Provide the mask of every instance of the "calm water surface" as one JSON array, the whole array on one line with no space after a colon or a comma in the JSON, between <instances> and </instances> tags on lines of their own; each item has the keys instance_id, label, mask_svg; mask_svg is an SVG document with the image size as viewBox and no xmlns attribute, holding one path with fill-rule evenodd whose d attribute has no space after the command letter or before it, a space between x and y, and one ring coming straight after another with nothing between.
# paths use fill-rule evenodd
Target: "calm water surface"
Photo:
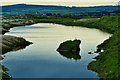
<instances>
[{"instance_id":1,"label":"calm water surface","mask_svg":"<svg viewBox=\"0 0 120 80\"><path fill-rule=\"evenodd\" d=\"M6 33L6 35L11 35L20 37L24 37L25 39L34 43L35 44L33 44L29 46L24 49L17 51L13 52L9 52L7 53L5 58L2 62L2 64L6 66L9 70L8 73L14 78L98 78L97 75L97 73L93 72L92 71L87 69L87 65L92 61L94 61L95 60L91 58L93 58L99 54L93 53L95 54L88 54L89 51L94 52L96 48L97 45L101 43L106 39L110 37L111 35L107 33L105 33L96 29L92 29L80 27L76 27L60 25L56 24L44 23L39 23L37 24L36 24L28 26L22 26L14 28L11 29L9 33ZM68 40L72 40L76 39L76 38L81 40L80 51L79 55L81 56L81 59L76 60L72 58L68 58L60 54L56 50L61 42Z\"/></svg>"}]
</instances>

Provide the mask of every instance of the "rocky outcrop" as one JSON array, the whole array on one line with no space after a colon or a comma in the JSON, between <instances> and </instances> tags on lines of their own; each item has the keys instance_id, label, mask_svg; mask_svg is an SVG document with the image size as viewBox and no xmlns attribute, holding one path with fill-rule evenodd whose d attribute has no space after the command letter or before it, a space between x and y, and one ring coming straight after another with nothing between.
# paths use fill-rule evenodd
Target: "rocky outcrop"
<instances>
[{"instance_id":1,"label":"rocky outcrop","mask_svg":"<svg viewBox=\"0 0 120 80\"><path fill-rule=\"evenodd\" d=\"M71 41L73 40L70 40L66 41L60 44L60 45L57 50L58 51L70 51L75 52L80 51L79 44L80 46L81 41L79 40L75 40Z\"/></svg>"},{"instance_id":2,"label":"rocky outcrop","mask_svg":"<svg viewBox=\"0 0 120 80\"><path fill-rule=\"evenodd\" d=\"M69 59L73 58L73 59L77 60L82 58L81 57L79 54L80 49L79 46L81 42L80 40L72 40L74 41L69 40L67 41L66 41L60 44L60 45L57 50L61 55Z\"/></svg>"},{"instance_id":3,"label":"rocky outcrop","mask_svg":"<svg viewBox=\"0 0 120 80\"><path fill-rule=\"evenodd\" d=\"M1 46L0 51L2 51L2 55L3 54L7 52L14 51L25 48L27 46L33 43L27 41L21 37L17 37L4 35L0 38L2 38L2 43L0 43Z\"/></svg>"}]
</instances>

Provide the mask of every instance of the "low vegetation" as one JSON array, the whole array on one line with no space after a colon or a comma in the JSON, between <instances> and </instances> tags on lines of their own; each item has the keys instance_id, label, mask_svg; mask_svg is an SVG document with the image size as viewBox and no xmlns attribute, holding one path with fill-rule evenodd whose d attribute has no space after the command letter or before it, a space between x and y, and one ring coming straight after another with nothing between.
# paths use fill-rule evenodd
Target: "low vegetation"
<instances>
[{"instance_id":1,"label":"low vegetation","mask_svg":"<svg viewBox=\"0 0 120 80\"><path fill-rule=\"evenodd\" d=\"M1 76L2 80L10 80L10 77L6 71L8 71L8 69L2 65L1 68L3 69L0 69L2 71L2 75Z\"/></svg>"}]
</instances>

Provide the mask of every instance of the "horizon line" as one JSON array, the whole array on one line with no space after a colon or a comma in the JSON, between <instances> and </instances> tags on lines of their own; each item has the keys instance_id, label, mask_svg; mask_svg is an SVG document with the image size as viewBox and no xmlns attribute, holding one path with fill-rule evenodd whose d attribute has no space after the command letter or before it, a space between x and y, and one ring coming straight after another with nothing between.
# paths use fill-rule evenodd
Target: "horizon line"
<instances>
[{"instance_id":1,"label":"horizon line","mask_svg":"<svg viewBox=\"0 0 120 80\"><path fill-rule=\"evenodd\" d=\"M48 2L43 2L39 3L33 2L35 3L31 2L27 3L22 2L20 3L6 2L8 3L4 3L0 4L0 6L4 6L13 5L21 4L34 5L45 5L58 6L64 6L73 7L71 6L80 7L86 7L99 6L110 6L108 5L113 6L120 5L116 2L112 3L114 2L107 3L109 2L103 2L105 3L101 2L96 2L98 3L94 2L79 2L81 3L77 2L78 3L74 2L73 3L69 2L64 2L66 3L60 2L61 3L51 2L52 3ZM72 3L70 4L65 4L67 3ZM89 4L92 3L94 4ZM83 5L83 3L84 3L84 4ZM85 4L86 3L88 4ZM101 3L102 3L102 4L101 5Z\"/></svg>"}]
</instances>

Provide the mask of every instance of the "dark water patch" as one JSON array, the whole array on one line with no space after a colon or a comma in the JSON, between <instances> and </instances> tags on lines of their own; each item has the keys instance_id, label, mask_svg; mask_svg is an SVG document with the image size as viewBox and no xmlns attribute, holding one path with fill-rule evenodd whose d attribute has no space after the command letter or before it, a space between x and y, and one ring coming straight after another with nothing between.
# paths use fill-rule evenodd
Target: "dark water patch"
<instances>
[{"instance_id":1,"label":"dark water patch","mask_svg":"<svg viewBox=\"0 0 120 80\"><path fill-rule=\"evenodd\" d=\"M79 54L79 50L78 52L66 51L58 51L60 54L68 59L80 60L81 58L81 56Z\"/></svg>"}]
</instances>

